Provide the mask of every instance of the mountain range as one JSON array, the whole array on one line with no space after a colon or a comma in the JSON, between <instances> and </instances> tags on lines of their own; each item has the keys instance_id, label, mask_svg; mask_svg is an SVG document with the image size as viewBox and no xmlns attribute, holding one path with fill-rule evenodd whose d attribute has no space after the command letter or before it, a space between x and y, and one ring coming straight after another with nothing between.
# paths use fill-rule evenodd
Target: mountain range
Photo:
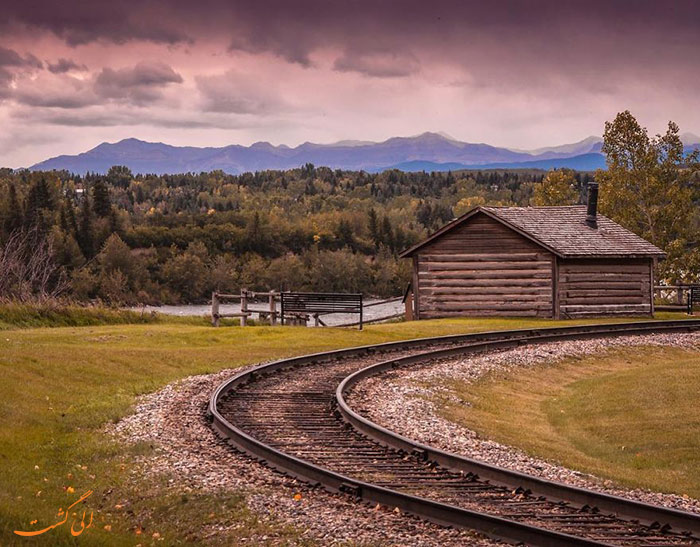
<instances>
[{"instance_id":1,"label":"mountain range","mask_svg":"<svg viewBox=\"0 0 700 547\"><path fill-rule=\"evenodd\" d=\"M115 143L103 143L88 151L75 155L61 155L30 166L32 170L67 170L81 175L88 172L105 173L112 165L125 165L136 173L165 174L219 170L232 174L269 169L285 169L296 168L307 163L334 168L375 172L396 168L406 171L441 171L467 169L516 168L548 169L565 167L585 171L605 167L605 159L601 152L602 138L591 136L579 142L527 151L459 141L445 134L427 132L413 137L394 137L382 142L342 141L331 144L318 144L307 142L295 147L258 142L249 146L235 145L220 147L181 147L129 138ZM700 137L686 133L683 138L688 148L700 148Z\"/></svg>"}]
</instances>

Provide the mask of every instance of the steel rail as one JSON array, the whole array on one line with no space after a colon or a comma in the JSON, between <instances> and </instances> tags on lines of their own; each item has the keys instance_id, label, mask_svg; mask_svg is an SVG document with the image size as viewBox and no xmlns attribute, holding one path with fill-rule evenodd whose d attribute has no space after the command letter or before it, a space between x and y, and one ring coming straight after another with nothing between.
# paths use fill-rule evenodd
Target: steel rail
<instances>
[{"instance_id":1,"label":"steel rail","mask_svg":"<svg viewBox=\"0 0 700 547\"><path fill-rule=\"evenodd\" d=\"M542 496L555 501L563 501L579 507L587 507L613 513L620 518L692 533L700 539L700 515L573 486L484 463L423 444L394 432L366 418L352 408L345 397L355 385L363 380L397 368L451 356L455 353L450 350L438 350L389 360L371 365L348 376L340 383L336 391L337 409L343 419L363 434L385 446L411 453L418 453L424 458L450 470L473 474L492 483L510 487L516 485L528 490L535 496ZM485 342L471 346L470 351L487 351L497 348L499 343ZM526 343L553 341L563 338L553 333L540 337L527 339Z\"/></svg>"},{"instance_id":2,"label":"steel rail","mask_svg":"<svg viewBox=\"0 0 700 547\"><path fill-rule=\"evenodd\" d=\"M466 343L467 345L438 351L442 356L464 354L486 344L492 349L551 339L581 338L655 332L693 330L700 329L700 321L694 320L654 321L530 329L488 332L425 338L338 350L285 359L262 365L236 375L219 386L212 395L209 403L208 414L214 429L239 449L281 471L313 484L319 484L331 491L349 493L362 500L396 507L438 523L475 529L496 538L539 545L602 545L600 542L519 522L505 518L462 508L364 482L335 472L281 451L255 438L227 420L219 411L218 406L221 400L238 386L264 376L292 368L380 352L395 351L432 345ZM418 359L418 355L407 358Z\"/></svg>"}]
</instances>

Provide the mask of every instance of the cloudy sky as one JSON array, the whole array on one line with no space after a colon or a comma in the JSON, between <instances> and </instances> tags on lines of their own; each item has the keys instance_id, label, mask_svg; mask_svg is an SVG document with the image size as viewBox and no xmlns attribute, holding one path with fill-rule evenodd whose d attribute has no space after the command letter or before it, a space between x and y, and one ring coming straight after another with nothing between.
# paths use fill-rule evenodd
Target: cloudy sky
<instances>
[{"instance_id":1,"label":"cloudy sky","mask_svg":"<svg viewBox=\"0 0 700 547\"><path fill-rule=\"evenodd\" d=\"M16 2L3 1L0 41L0 166L24 167L51 156L82 152L104 141L112 142L129 137L180 145L213 146L261 141L291 145L347 139L376 140L440 130L462 140L525 149L571 142L602 133L603 123L627 108L653 133L662 131L670 118L684 130L700 134L700 9L696 0L652 1L523 1L259 0L248 2L232 0L24 0Z\"/></svg>"}]
</instances>

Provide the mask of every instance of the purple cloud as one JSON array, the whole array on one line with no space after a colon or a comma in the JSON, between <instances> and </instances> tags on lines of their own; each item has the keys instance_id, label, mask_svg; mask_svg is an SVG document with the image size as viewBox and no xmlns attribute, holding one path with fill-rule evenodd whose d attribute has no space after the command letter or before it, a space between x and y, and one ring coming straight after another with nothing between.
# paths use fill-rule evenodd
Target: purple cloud
<instances>
[{"instance_id":1,"label":"purple cloud","mask_svg":"<svg viewBox=\"0 0 700 547\"><path fill-rule=\"evenodd\" d=\"M88 71L86 64L79 64L71 59L61 58L54 63L47 63L47 67L49 71L55 74L60 74L72 71Z\"/></svg>"},{"instance_id":2,"label":"purple cloud","mask_svg":"<svg viewBox=\"0 0 700 547\"><path fill-rule=\"evenodd\" d=\"M183 82L183 78L168 65L161 62L141 62L133 67L120 69L104 68L98 75L95 81L95 91L101 98L129 100L135 104L141 105L158 100L162 97L161 89L171 84L179 84Z\"/></svg>"}]
</instances>

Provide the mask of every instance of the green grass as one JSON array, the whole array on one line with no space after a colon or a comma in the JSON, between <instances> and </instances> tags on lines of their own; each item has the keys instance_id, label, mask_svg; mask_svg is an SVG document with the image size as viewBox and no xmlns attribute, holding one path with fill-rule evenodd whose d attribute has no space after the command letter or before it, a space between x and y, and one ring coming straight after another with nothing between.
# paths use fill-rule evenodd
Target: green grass
<instances>
[{"instance_id":1,"label":"green grass","mask_svg":"<svg viewBox=\"0 0 700 547\"><path fill-rule=\"evenodd\" d=\"M451 387L465 404L447 404L442 411L447 418L478 432L481 436L524 449L528 453L619 484L700 498L700 414L697 409L700 390L700 352L671 347L661 348L652 346L610 350L604 354L516 371L488 375L474 384L454 383Z\"/></svg>"},{"instance_id":2,"label":"green grass","mask_svg":"<svg viewBox=\"0 0 700 547\"><path fill-rule=\"evenodd\" d=\"M185 501L167 483L168 476L135 489L127 479L136 453L149 455L154 447L141 446L128 450L104 439L100 433L105 423L116 420L128 413L138 395L151 392L174 380L189 376L276 358L338 348L426 336L551 325L566 325L574 322L518 319L454 319L369 326L363 331L348 329L310 329L299 327L212 328L179 321L149 324L3 330L0 337L0 545L35 543L14 535L12 529L30 529L29 520L38 519L40 524L55 522L56 509L66 506L89 488L95 491L88 506L95 511L95 526L76 540L64 529L57 529L37 538L36 543L114 545L142 542L156 531L166 538L165 544L199 542L208 522L222 520L241 525L228 531L224 541L233 545L252 530L268 536L272 545L298 538L294 530L261 523L244 508L245 493L188 496ZM173 499L181 518L174 518ZM135 537L135 529L145 530L143 536ZM65 492L69 486L76 492Z\"/></svg>"}]
</instances>

